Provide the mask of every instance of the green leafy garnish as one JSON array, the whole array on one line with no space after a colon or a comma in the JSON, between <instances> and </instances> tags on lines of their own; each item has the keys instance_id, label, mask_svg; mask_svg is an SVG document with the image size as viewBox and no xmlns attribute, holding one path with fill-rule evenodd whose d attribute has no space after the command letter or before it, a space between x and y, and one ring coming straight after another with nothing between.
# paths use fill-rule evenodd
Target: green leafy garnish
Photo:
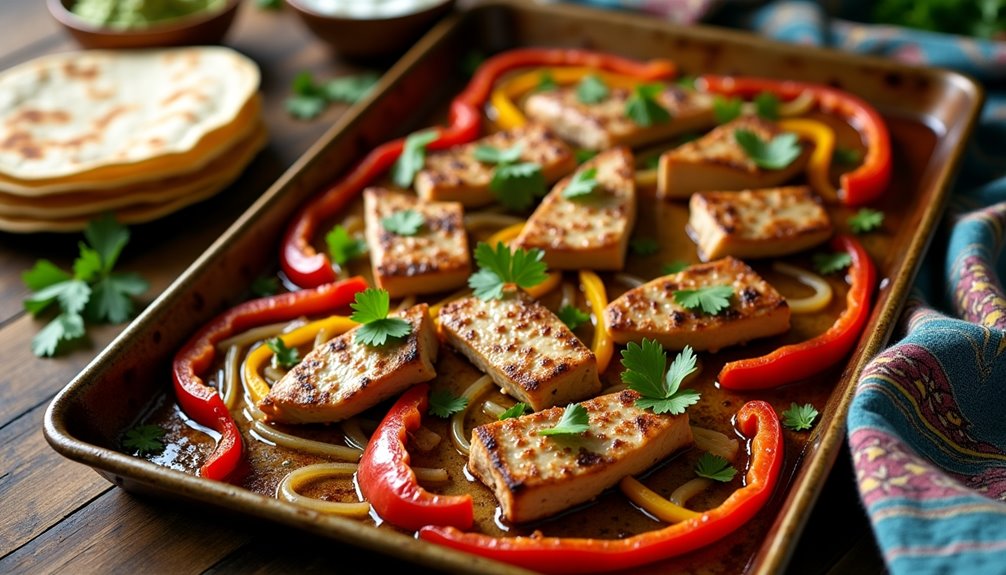
<instances>
[{"instance_id":1,"label":"green leafy garnish","mask_svg":"<svg viewBox=\"0 0 1006 575\"><path fill-rule=\"evenodd\" d=\"M632 121L641 126L646 127L669 122L672 115L657 101L657 97L665 90L664 86L659 84L643 84L635 87L632 94L626 102L625 113Z\"/></svg>"},{"instance_id":2,"label":"green leafy garnish","mask_svg":"<svg viewBox=\"0 0 1006 575\"><path fill-rule=\"evenodd\" d=\"M497 165L502 164L510 164L516 162L520 159L522 151L522 144L516 144L509 148L502 149L487 145L480 145L475 148L473 152L474 158L483 163L493 164Z\"/></svg>"},{"instance_id":3,"label":"green leafy garnish","mask_svg":"<svg viewBox=\"0 0 1006 575\"><path fill-rule=\"evenodd\" d=\"M363 255L367 250L366 242L364 240L350 236L347 230L342 225L336 225L326 234L325 238L331 260L338 265L343 266L349 261Z\"/></svg>"},{"instance_id":4,"label":"green leafy garnish","mask_svg":"<svg viewBox=\"0 0 1006 575\"><path fill-rule=\"evenodd\" d=\"M425 219L422 214L411 209L401 210L381 219L382 227L387 231L400 236L412 236L417 234L425 223Z\"/></svg>"},{"instance_id":5,"label":"green leafy garnish","mask_svg":"<svg viewBox=\"0 0 1006 575\"><path fill-rule=\"evenodd\" d=\"M737 473L737 469L731 465L729 461L722 457L707 452L702 454L697 462L695 469L696 476L725 483L732 481Z\"/></svg>"},{"instance_id":6,"label":"green leafy garnish","mask_svg":"<svg viewBox=\"0 0 1006 575\"><path fill-rule=\"evenodd\" d=\"M574 306L570 305L566 305L561 307L557 313L557 317L571 330L576 330L579 326L589 322L591 318L589 314Z\"/></svg>"},{"instance_id":7,"label":"green leafy garnish","mask_svg":"<svg viewBox=\"0 0 1006 575\"><path fill-rule=\"evenodd\" d=\"M276 294L279 290L279 279L273 276L261 276L252 281L250 288L250 290L255 297L266 297Z\"/></svg>"},{"instance_id":8,"label":"green leafy garnish","mask_svg":"<svg viewBox=\"0 0 1006 575\"><path fill-rule=\"evenodd\" d=\"M317 83L309 71L302 71L295 77L292 87L293 96L286 100L285 105L288 112L295 117L302 119L310 119L322 113L330 102L354 103L363 98L373 87L380 77L372 72L353 76L346 76L332 80L322 85Z\"/></svg>"},{"instance_id":9,"label":"green leafy garnish","mask_svg":"<svg viewBox=\"0 0 1006 575\"><path fill-rule=\"evenodd\" d=\"M598 186L598 182L596 178L597 172L597 168L589 168L589 169L578 171L574 174L569 183L562 192L563 197L569 199L577 199L584 198L591 195Z\"/></svg>"},{"instance_id":10,"label":"green leafy garnish","mask_svg":"<svg viewBox=\"0 0 1006 575\"><path fill-rule=\"evenodd\" d=\"M279 368L288 369L298 364L300 360L299 352L296 347L287 347L286 343L279 337L275 337L266 341L267 347L273 352L272 365L275 368Z\"/></svg>"},{"instance_id":11,"label":"green leafy garnish","mask_svg":"<svg viewBox=\"0 0 1006 575\"><path fill-rule=\"evenodd\" d=\"M299 119L311 119L321 114L326 107L327 103L324 98L316 96L294 96L289 98L285 102L285 108L289 114Z\"/></svg>"},{"instance_id":12,"label":"green leafy garnish","mask_svg":"<svg viewBox=\"0 0 1006 575\"><path fill-rule=\"evenodd\" d=\"M122 440L122 446L127 449L132 450L135 454L142 455L155 455L163 452L165 446L160 440L166 435L167 431L159 426L155 425L143 425L131 429L126 432Z\"/></svg>"},{"instance_id":13,"label":"green leafy garnish","mask_svg":"<svg viewBox=\"0 0 1006 575\"><path fill-rule=\"evenodd\" d=\"M588 161L596 156L598 152L596 150L580 149L576 149L574 152L575 157L578 164L582 164Z\"/></svg>"},{"instance_id":14,"label":"green leafy garnish","mask_svg":"<svg viewBox=\"0 0 1006 575\"><path fill-rule=\"evenodd\" d=\"M283 4L282 0L256 0L256 4L259 8L271 10L277 10L281 8Z\"/></svg>"},{"instance_id":15,"label":"green leafy garnish","mask_svg":"<svg viewBox=\"0 0 1006 575\"><path fill-rule=\"evenodd\" d=\"M630 249L634 254L642 256L647 256L655 254L660 251L660 245L658 241L652 238L645 237L630 239Z\"/></svg>"},{"instance_id":16,"label":"green leafy garnish","mask_svg":"<svg viewBox=\"0 0 1006 575\"><path fill-rule=\"evenodd\" d=\"M106 215L90 222L84 232L85 242L78 242L79 255L73 263L73 274L63 271L48 260L39 260L34 267L22 274L22 280L34 292L23 301L26 311L37 316L56 303L59 314L32 339L32 351L41 358L55 355L60 344L85 336L85 320L94 323L123 323L133 315L134 307L132 298L146 292L149 284L137 274L112 272L114 267L130 236L128 229L116 222L113 216Z\"/></svg>"},{"instance_id":17,"label":"green leafy garnish","mask_svg":"<svg viewBox=\"0 0 1006 575\"><path fill-rule=\"evenodd\" d=\"M354 338L354 342L372 346L384 345L388 339L395 339L405 337L411 333L412 327L410 323L400 318L388 318L390 307L390 297L387 291L373 288L369 288L356 294L355 300L350 306L354 311L350 319L361 324L357 329Z\"/></svg>"},{"instance_id":18,"label":"green leafy garnish","mask_svg":"<svg viewBox=\"0 0 1006 575\"><path fill-rule=\"evenodd\" d=\"M584 104L596 104L605 100L609 95L609 89L603 80L598 76L591 74L583 77L577 86L577 99Z\"/></svg>"},{"instance_id":19,"label":"green leafy garnish","mask_svg":"<svg viewBox=\"0 0 1006 575\"><path fill-rule=\"evenodd\" d=\"M642 163L642 164L645 169L655 169L659 167L660 158L659 154L645 158Z\"/></svg>"},{"instance_id":20,"label":"green leafy garnish","mask_svg":"<svg viewBox=\"0 0 1006 575\"><path fill-rule=\"evenodd\" d=\"M790 407L782 413L782 423L784 427L794 431L800 431L812 429L815 420L819 414L818 410L811 404L797 405L794 401Z\"/></svg>"},{"instance_id":21,"label":"green leafy garnish","mask_svg":"<svg viewBox=\"0 0 1006 575\"><path fill-rule=\"evenodd\" d=\"M331 80L324 85L324 92L330 102L340 102L350 104L356 103L366 97L380 79L379 75L375 73L364 73L362 74L341 77Z\"/></svg>"},{"instance_id":22,"label":"green leafy garnish","mask_svg":"<svg viewBox=\"0 0 1006 575\"><path fill-rule=\"evenodd\" d=\"M562 435L571 435L583 433L589 429L589 420L588 413L584 407L578 404L569 404L565 409L560 419L554 427L539 430L538 434L543 436Z\"/></svg>"},{"instance_id":23,"label":"green leafy garnish","mask_svg":"<svg viewBox=\"0 0 1006 575\"><path fill-rule=\"evenodd\" d=\"M812 256L812 262L815 269L820 273L824 275L835 273L840 271L848 267L852 264L852 258L850 254L846 252L836 252L832 253L817 253Z\"/></svg>"},{"instance_id":24,"label":"green leafy garnish","mask_svg":"<svg viewBox=\"0 0 1006 575\"><path fill-rule=\"evenodd\" d=\"M673 292L674 301L680 305L690 310L699 309L708 314L715 315L728 308L730 304L729 300L733 295L734 291L731 285L719 285L685 290L677 290Z\"/></svg>"},{"instance_id":25,"label":"green leafy garnish","mask_svg":"<svg viewBox=\"0 0 1006 575\"><path fill-rule=\"evenodd\" d=\"M718 124L725 124L737 118L741 115L743 108L743 101L738 98L729 98L721 96L714 96L713 105L714 118Z\"/></svg>"},{"instance_id":26,"label":"green leafy garnish","mask_svg":"<svg viewBox=\"0 0 1006 575\"><path fill-rule=\"evenodd\" d=\"M696 359L691 347L687 346L678 354L666 372L666 353L658 341L644 338L641 345L631 341L621 353L621 364L625 367L620 378L628 387L642 395L635 403L640 408L649 409L658 414L668 413L674 415L684 413L687 408L700 400L700 394L693 389L680 389L681 384L687 376L696 370Z\"/></svg>"},{"instance_id":27,"label":"green leafy garnish","mask_svg":"<svg viewBox=\"0 0 1006 575\"><path fill-rule=\"evenodd\" d=\"M863 156L861 151L853 148L848 148L836 147L833 153L832 160L837 164L844 166L855 166L860 164Z\"/></svg>"},{"instance_id":28,"label":"green leafy garnish","mask_svg":"<svg viewBox=\"0 0 1006 575\"><path fill-rule=\"evenodd\" d=\"M674 83L680 88L691 91L695 91L697 88L696 84L697 80L697 76L688 75L678 78Z\"/></svg>"},{"instance_id":29,"label":"green leafy garnish","mask_svg":"<svg viewBox=\"0 0 1006 575\"><path fill-rule=\"evenodd\" d=\"M528 405L522 402L519 402L502 412L498 418L498 420L502 420L519 417L525 414L529 410Z\"/></svg>"},{"instance_id":30,"label":"green leafy garnish","mask_svg":"<svg viewBox=\"0 0 1006 575\"><path fill-rule=\"evenodd\" d=\"M424 166L427 146L437 139L437 132L433 130L426 130L410 134L405 140L402 152L393 165L391 171L392 179L397 186L404 188L411 187L415 176Z\"/></svg>"},{"instance_id":31,"label":"green leafy garnish","mask_svg":"<svg viewBox=\"0 0 1006 575\"><path fill-rule=\"evenodd\" d=\"M463 411L469 405L469 399L463 396L459 397L454 395L448 390L440 389L434 391L429 394L429 414L442 418L447 418L456 413Z\"/></svg>"},{"instance_id":32,"label":"green leafy garnish","mask_svg":"<svg viewBox=\"0 0 1006 575\"><path fill-rule=\"evenodd\" d=\"M869 232L880 228L884 221L885 214L880 211L868 208L861 208L852 216L847 221L850 228L853 233L860 234Z\"/></svg>"},{"instance_id":33,"label":"green leafy garnish","mask_svg":"<svg viewBox=\"0 0 1006 575\"><path fill-rule=\"evenodd\" d=\"M540 92L553 91L559 87L551 73L544 71L539 75L539 79L536 91Z\"/></svg>"},{"instance_id":34,"label":"green leafy garnish","mask_svg":"<svg viewBox=\"0 0 1006 575\"><path fill-rule=\"evenodd\" d=\"M677 260L667 263L662 266L662 275L669 275L678 273L688 268L690 264L687 262L680 260Z\"/></svg>"},{"instance_id":35,"label":"green leafy garnish","mask_svg":"<svg viewBox=\"0 0 1006 575\"><path fill-rule=\"evenodd\" d=\"M510 284L526 289L535 286L547 279L547 266L542 260L544 252L538 249L525 250L520 248L512 252L506 244L499 242L495 248L481 241L475 248L475 258L480 270L469 277L468 284L474 291L475 296L483 300L502 299L504 287Z\"/></svg>"},{"instance_id":36,"label":"green leafy garnish","mask_svg":"<svg viewBox=\"0 0 1006 575\"><path fill-rule=\"evenodd\" d=\"M524 210L532 204L535 197L544 195L546 191L546 184L540 165L532 162L514 163L520 159L521 148L519 144L507 149L500 149L486 145L480 145L474 151L474 156L479 162L496 164L490 184L490 189L504 206L512 210Z\"/></svg>"},{"instance_id":37,"label":"green leafy garnish","mask_svg":"<svg viewBox=\"0 0 1006 575\"><path fill-rule=\"evenodd\" d=\"M773 121L779 119L779 110L780 102L778 97L774 94L770 92L760 92L754 99L756 114L761 118Z\"/></svg>"},{"instance_id":38,"label":"green leafy garnish","mask_svg":"<svg viewBox=\"0 0 1006 575\"><path fill-rule=\"evenodd\" d=\"M787 167L801 155L802 151L798 136L793 133L783 133L776 136L767 142L763 140L756 134L749 130L739 129L734 131L735 140L745 153L757 166L767 169L781 169Z\"/></svg>"}]
</instances>

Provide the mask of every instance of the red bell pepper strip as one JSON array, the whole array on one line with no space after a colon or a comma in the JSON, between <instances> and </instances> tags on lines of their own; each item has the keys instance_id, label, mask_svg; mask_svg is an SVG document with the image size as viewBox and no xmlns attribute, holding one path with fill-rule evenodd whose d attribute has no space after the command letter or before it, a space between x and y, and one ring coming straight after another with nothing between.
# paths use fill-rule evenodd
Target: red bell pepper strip
<instances>
[{"instance_id":1,"label":"red bell pepper strip","mask_svg":"<svg viewBox=\"0 0 1006 575\"><path fill-rule=\"evenodd\" d=\"M405 444L409 432L414 432L420 427L422 415L427 410L429 385L424 383L409 388L390 409L372 436L359 462L357 477L363 496L384 520L398 527L415 530L426 525L446 525L467 529L471 527L473 520L473 501L470 495L453 496L432 494L420 486L410 466L410 457Z\"/></svg>"},{"instance_id":2,"label":"red bell pepper strip","mask_svg":"<svg viewBox=\"0 0 1006 575\"><path fill-rule=\"evenodd\" d=\"M227 310L203 327L176 355L173 362L174 387L177 399L183 411L197 422L220 432L221 438L213 452L200 468L200 476L215 480L223 480L240 464L242 453L242 442L240 433L234 420L217 391L203 382L201 374L212 365L216 354L216 343L230 336L258 325L294 319L301 316L330 312L350 304L354 299L356 293L368 288L364 278L355 277L338 283L321 285L315 289L286 293L248 301Z\"/></svg>"},{"instance_id":3,"label":"red bell pepper strip","mask_svg":"<svg viewBox=\"0 0 1006 575\"><path fill-rule=\"evenodd\" d=\"M751 98L762 92L771 92L784 101L794 99L806 91L812 94L818 106L823 112L837 114L850 123L860 134L867 146L867 151L861 165L856 169L841 176L840 198L845 205L858 206L872 202L881 196L889 185L892 173L892 162L890 136L887 126L880 114L870 105L858 97L843 91L823 85L760 78L705 75L699 80L708 92L728 96Z\"/></svg>"},{"instance_id":4,"label":"red bell pepper strip","mask_svg":"<svg viewBox=\"0 0 1006 575\"><path fill-rule=\"evenodd\" d=\"M725 389L740 390L769 389L809 377L833 365L843 359L856 343L870 315L872 296L876 281L876 269L869 255L860 243L852 237L839 235L831 240L832 249L847 251L853 259L848 275L851 279L851 286L846 297L846 308L832 326L823 334L806 341L781 347L764 356L727 363L719 374L720 385Z\"/></svg>"},{"instance_id":5,"label":"red bell pepper strip","mask_svg":"<svg viewBox=\"0 0 1006 575\"><path fill-rule=\"evenodd\" d=\"M736 417L737 428L746 436L751 438L750 450L751 458L743 487L733 493L719 506L690 519L660 529L621 539L600 539L528 536L508 537L495 537L479 533L465 532L452 527L426 526L418 531L421 539L517 566L549 573L587 573L629 569L689 552L714 542L745 525L764 505L772 494L783 464L783 440L778 416L768 402L752 401L742 406Z\"/></svg>"},{"instance_id":6,"label":"red bell pepper strip","mask_svg":"<svg viewBox=\"0 0 1006 575\"><path fill-rule=\"evenodd\" d=\"M444 149L476 140L481 132L482 108L488 100L495 81L504 73L517 68L533 66L588 66L637 77L645 81L674 77L676 70L674 64L665 60L654 60L645 63L583 50L531 48L508 51L488 59L478 69L468 85L451 103L448 128L437 128L439 137L427 147L432 150ZM283 241L280 258L282 268L290 280L301 287L312 287L337 280L327 255L315 251L311 242L320 223L338 212L341 208L392 166L402 152L405 139L396 139L383 144L372 151L347 175L331 187L312 198L298 211L288 226Z\"/></svg>"}]
</instances>

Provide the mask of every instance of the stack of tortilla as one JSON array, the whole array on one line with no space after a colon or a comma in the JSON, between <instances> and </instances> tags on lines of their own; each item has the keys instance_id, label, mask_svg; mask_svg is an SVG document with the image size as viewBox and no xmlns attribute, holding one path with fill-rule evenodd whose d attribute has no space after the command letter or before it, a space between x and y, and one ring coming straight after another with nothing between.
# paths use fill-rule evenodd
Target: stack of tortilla
<instances>
[{"instance_id":1,"label":"stack of tortilla","mask_svg":"<svg viewBox=\"0 0 1006 575\"><path fill-rule=\"evenodd\" d=\"M0 72L0 230L15 232L66 231L84 230L89 220L109 211L121 222L129 224L150 221L216 194L234 181L265 144L268 137L261 117L258 67L251 60L228 48L217 46L134 51L88 51L48 56Z\"/></svg>"}]
</instances>

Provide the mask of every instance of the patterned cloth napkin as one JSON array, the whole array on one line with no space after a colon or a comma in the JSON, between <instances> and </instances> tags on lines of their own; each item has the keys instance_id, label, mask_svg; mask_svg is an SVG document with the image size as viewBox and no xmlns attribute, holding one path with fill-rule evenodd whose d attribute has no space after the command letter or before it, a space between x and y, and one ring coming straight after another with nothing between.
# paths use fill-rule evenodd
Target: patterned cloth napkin
<instances>
[{"instance_id":1,"label":"patterned cloth napkin","mask_svg":"<svg viewBox=\"0 0 1006 575\"><path fill-rule=\"evenodd\" d=\"M888 26L873 25L833 16L854 17L868 13L870 2L830 2L831 12L810 1L776 1L746 10L731 2L717 8L716 22L747 28L786 42L826 45L849 51L883 56L914 64L929 64L969 73L984 83L989 93L980 126L971 141L943 225L937 233L903 317L902 338L870 362L858 384L848 421L848 437L857 477L858 488L889 570L896 575L937 573L976 574L1006 573L1006 296L998 275L1006 269L1006 261L1001 256L1006 223L1006 44ZM666 6L669 15L691 2L670 0L641 3ZM689 22L702 18L703 14L692 13L675 21ZM603 2L634 8L639 2Z\"/></svg>"}]
</instances>

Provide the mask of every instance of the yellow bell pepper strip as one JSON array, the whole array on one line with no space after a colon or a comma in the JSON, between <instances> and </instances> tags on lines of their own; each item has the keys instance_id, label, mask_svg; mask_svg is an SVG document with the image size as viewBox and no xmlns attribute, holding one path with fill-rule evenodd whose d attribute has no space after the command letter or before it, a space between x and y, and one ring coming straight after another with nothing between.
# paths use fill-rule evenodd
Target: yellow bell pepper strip
<instances>
[{"instance_id":1,"label":"yellow bell pepper strip","mask_svg":"<svg viewBox=\"0 0 1006 575\"><path fill-rule=\"evenodd\" d=\"M626 476L620 482L619 486L622 492L633 502L662 521L669 523L678 523L699 517L700 513L685 508L672 502L653 491L631 476Z\"/></svg>"},{"instance_id":2,"label":"yellow bell pepper strip","mask_svg":"<svg viewBox=\"0 0 1006 575\"><path fill-rule=\"evenodd\" d=\"M813 189L825 200L831 202L837 202L839 198L838 192L830 182L830 169L835 147L835 132L827 125L818 121L806 119L782 119L777 123L783 131L795 133L810 140L814 143L814 149L808 162L807 167L808 179Z\"/></svg>"},{"instance_id":3,"label":"yellow bell pepper strip","mask_svg":"<svg viewBox=\"0 0 1006 575\"><path fill-rule=\"evenodd\" d=\"M614 349L614 345L605 321L604 311L608 304L605 287L601 279L594 271L583 270L579 272L580 282L595 318L594 335L592 345L592 350L596 358L599 375L606 370L611 360Z\"/></svg>"},{"instance_id":4,"label":"yellow bell pepper strip","mask_svg":"<svg viewBox=\"0 0 1006 575\"><path fill-rule=\"evenodd\" d=\"M522 230L525 224L522 222L504 228L491 235L486 241L487 244L491 246L495 246L499 243L507 244L518 236Z\"/></svg>"},{"instance_id":5,"label":"yellow bell pepper strip","mask_svg":"<svg viewBox=\"0 0 1006 575\"><path fill-rule=\"evenodd\" d=\"M270 387L260 374L263 365L272 359L273 352L267 345L260 345L248 353L242 366L242 377L249 397L253 403L257 404L269 393ZM344 316L333 316L309 323L279 337L287 347L297 347L312 341L323 328L330 336L337 336L354 327L358 324Z\"/></svg>"},{"instance_id":6,"label":"yellow bell pepper strip","mask_svg":"<svg viewBox=\"0 0 1006 575\"><path fill-rule=\"evenodd\" d=\"M750 439L751 460L745 477L745 485L733 493L719 506L678 523L656 530L620 539L600 539L531 536L495 537L479 533L465 532L453 527L429 525L419 529L419 538L466 552L529 569L551 573L588 573L630 569L690 552L710 544L745 526L763 507L770 497L777 483L783 464L783 438L778 417L771 405L763 401L751 401L742 406L736 417L737 429Z\"/></svg>"}]
</instances>

